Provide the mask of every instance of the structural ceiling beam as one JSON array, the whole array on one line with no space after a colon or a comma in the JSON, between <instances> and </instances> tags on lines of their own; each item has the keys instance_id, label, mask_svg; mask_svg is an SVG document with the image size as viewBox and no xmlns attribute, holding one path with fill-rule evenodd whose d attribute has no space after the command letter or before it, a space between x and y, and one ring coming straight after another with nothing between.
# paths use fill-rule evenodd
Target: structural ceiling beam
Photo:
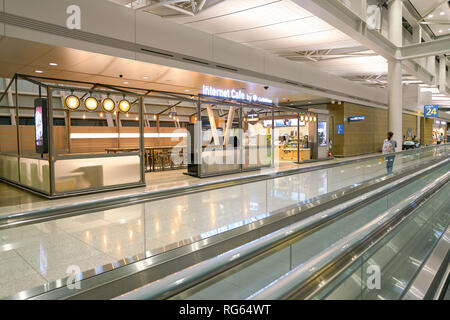
<instances>
[{"instance_id":1,"label":"structural ceiling beam","mask_svg":"<svg viewBox=\"0 0 450 320\"><path fill-rule=\"evenodd\" d=\"M292 1L310 12L314 15L346 34L368 48L374 51L385 58L390 60L395 58L397 49L395 45L375 30L371 30L367 27L367 23L340 2L335 0L321 1L323 0L292 0Z\"/></svg>"},{"instance_id":2,"label":"structural ceiling beam","mask_svg":"<svg viewBox=\"0 0 450 320\"><path fill-rule=\"evenodd\" d=\"M336 0L292 0L292 1L313 14L360 43L390 61L399 59L403 60L401 54L401 49L396 46L377 31L369 29L366 22L354 13L342 3ZM402 61L403 68L419 79L429 84L434 81L435 76L429 72L419 64L413 61Z\"/></svg>"},{"instance_id":3,"label":"structural ceiling beam","mask_svg":"<svg viewBox=\"0 0 450 320\"><path fill-rule=\"evenodd\" d=\"M444 54L450 54L450 37L444 38L432 41L409 45L403 46L401 49L401 59L404 60L414 59L429 56L434 56Z\"/></svg>"}]
</instances>

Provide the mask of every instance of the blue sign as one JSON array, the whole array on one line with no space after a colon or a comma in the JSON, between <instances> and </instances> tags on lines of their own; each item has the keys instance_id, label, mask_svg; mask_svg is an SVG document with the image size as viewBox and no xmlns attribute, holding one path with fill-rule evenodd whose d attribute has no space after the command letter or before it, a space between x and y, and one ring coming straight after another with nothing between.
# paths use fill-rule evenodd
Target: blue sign
<instances>
[{"instance_id":1,"label":"blue sign","mask_svg":"<svg viewBox=\"0 0 450 320\"><path fill-rule=\"evenodd\" d=\"M344 134L344 124L338 124L336 125L337 133L338 135L343 134Z\"/></svg>"},{"instance_id":2,"label":"blue sign","mask_svg":"<svg viewBox=\"0 0 450 320\"><path fill-rule=\"evenodd\" d=\"M348 120L349 122L358 121L365 121L366 119L366 117L364 116L355 116L353 117L349 117Z\"/></svg>"},{"instance_id":3,"label":"blue sign","mask_svg":"<svg viewBox=\"0 0 450 320\"><path fill-rule=\"evenodd\" d=\"M438 117L438 105L425 105L424 108L424 117L427 118L433 118Z\"/></svg>"}]
</instances>

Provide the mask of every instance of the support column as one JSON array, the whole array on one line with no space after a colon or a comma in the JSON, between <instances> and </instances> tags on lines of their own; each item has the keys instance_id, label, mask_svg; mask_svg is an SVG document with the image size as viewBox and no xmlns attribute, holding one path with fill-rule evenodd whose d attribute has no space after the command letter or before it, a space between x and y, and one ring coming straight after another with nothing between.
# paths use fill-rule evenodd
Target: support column
<instances>
[{"instance_id":1,"label":"support column","mask_svg":"<svg viewBox=\"0 0 450 320\"><path fill-rule=\"evenodd\" d=\"M394 133L393 139L397 141L397 147L396 151L401 151L403 140L402 129L402 111L403 107L402 86L402 63L398 60L392 60L388 62L388 85L389 89L388 96L389 103L388 124L388 129ZM393 0L390 5L388 10L389 18L389 39L398 47L402 47L402 0Z\"/></svg>"},{"instance_id":2,"label":"support column","mask_svg":"<svg viewBox=\"0 0 450 320\"><path fill-rule=\"evenodd\" d=\"M421 43L422 41L422 36L423 30L421 26L420 25L412 28L413 29L412 38L413 43ZM427 58L425 57L417 59L416 60L417 62L425 68L427 68Z\"/></svg>"},{"instance_id":3,"label":"support column","mask_svg":"<svg viewBox=\"0 0 450 320\"><path fill-rule=\"evenodd\" d=\"M418 141L420 142L421 140L421 116L419 115L417 115L416 130L416 136Z\"/></svg>"},{"instance_id":4,"label":"support column","mask_svg":"<svg viewBox=\"0 0 450 320\"><path fill-rule=\"evenodd\" d=\"M402 9L402 0L392 0L389 6L388 12L389 24L389 40L393 43L398 47L400 47L403 45L402 30L403 29L402 24L402 16L403 18Z\"/></svg>"},{"instance_id":5,"label":"support column","mask_svg":"<svg viewBox=\"0 0 450 320\"><path fill-rule=\"evenodd\" d=\"M439 83L438 81L439 91L442 93L446 93L446 58L444 55L440 55L442 56L439 56Z\"/></svg>"}]
</instances>

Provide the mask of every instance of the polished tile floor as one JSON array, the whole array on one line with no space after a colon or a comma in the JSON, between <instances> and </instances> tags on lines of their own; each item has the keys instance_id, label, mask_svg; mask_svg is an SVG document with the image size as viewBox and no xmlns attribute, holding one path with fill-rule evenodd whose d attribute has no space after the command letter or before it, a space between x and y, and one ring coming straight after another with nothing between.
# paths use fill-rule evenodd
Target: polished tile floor
<instances>
[{"instance_id":1,"label":"polished tile floor","mask_svg":"<svg viewBox=\"0 0 450 320\"><path fill-rule=\"evenodd\" d=\"M385 164L376 159L363 162L314 171L245 185L241 185L160 200L78 216L49 221L32 225L13 228L0 231L0 298L68 276L68 267L75 265L84 271L131 256L144 253L148 256L156 250L182 245L184 240L196 238L206 238L210 236L262 218L272 211L337 190L344 187L386 174ZM426 160L418 158L398 157L396 161L396 169L417 165Z\"/></svg>"},{"instance_id":2,"label":"polished tile floor","mask_svg":"<svg viewBox=\"0 0 450 320\"><path fill-rule=\"evenodd\" d=\"M339 162L355 158L360 158L370 156L370 155L358 157L351 157L343 159L336 158L331 160L301 164L297 164L289 161L278 161L276 167L257 171L253 171L199 179L185 174L186 170L171 170L147 173L146 176L146 186L124 190L105 192L63 199L49 200L18 188L13 187L0 181L0 216L52 207L65 206L74 202L81 203L105 199L112 199L116 197L129 195L146 194L176 188L190 187L235 178L251 176L273 172L299 168L306 168L315 166L330 162Z\"/></svg>"}]
</instances>

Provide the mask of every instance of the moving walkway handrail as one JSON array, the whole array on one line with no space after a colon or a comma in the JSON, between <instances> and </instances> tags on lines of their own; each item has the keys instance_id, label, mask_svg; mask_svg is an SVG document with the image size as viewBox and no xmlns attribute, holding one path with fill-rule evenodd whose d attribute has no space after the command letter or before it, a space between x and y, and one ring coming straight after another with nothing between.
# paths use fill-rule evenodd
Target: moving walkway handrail
<instances>
[{"instance_id":1,"label":"moving walkway handrail","mask_svg":"<svg viewBox=\"0 0 450 320\"><path fill-rule=\"evenodd\" d=\"M450 176L450 171L436 179L431 183L419 190L368 223L353 232L299 266L295 268L271 283L260 291L249 297L249 299L260 300L265 300L288 299L294 297L308 298L315 292L311 287L316 285L316 291L325 286L329 282L321 278L322 282L320 285L314 284L312 278L318 278L319 271L310 276L310 270L313 268L323 270L331 267L329 266L335 262L324 262L324 260L333 261L340 259L344 259L344 255L351 255L351 259L346 259L346 261L355 261L365 252L375 245L388 233L393 231L409 213L415 210L419 204L423 202L449 181ZM365 247L365 249L355 254L357 247ZM332 279L343 272L343 268L339 272L334 274ZM374 240L375 233L379 234L384 233ZM316 267L321 264L320 268Z\"/></svg>"},{"instance_id":2,"label":"moving walkway handrail","mask_svg":"<svg viewBox=\"0 0 450 320\"><path fill-rule=\"evenodd\" d=\"M310 232L312 228L316 228L321 221L329 221L330 216L339 216L349 208L358 203L366 201L406 181L410 180L450 161L448 157L447 159L383 186L379 188L345 202L286 227L224 253L216 257L204 261L154 282L124 294L116 298L122 300L134 300L163 299L169 298L198 284L220 273L261 254L301 234ZM404 200L410 202L413 198L412 196ZM448 174L444 177L448 178Z\"/></svg>"},{"instance_id":3,"label":"moving walkway handrail","mask_svg":"<svg viewBox=\"0 0 450 320\"><path fill-rule=\"evenodd\" d=\"M328 163L315 166L285 170L248 177L236 177L223 179L219 182L213 181L200 184L193 186L157 191L152 191L121 196L108 197L104 199L89 200L84 202L71 204L65 204L48 208L36 209L0 216L0 230L25 225L89 213L95 211L111 209L128 205L132 205L144 202L164 199L201 192L239 185L263 181L306 172L314 171L366 161L374 159L380 158L381 154L362 158L346 160L334 163ZM446 149L450 144L442 144L423 147L418 149L403 150L389 155L400 155L419 152L420 153L428 151L431 149Z\"/></svg>"}]
</instances>

